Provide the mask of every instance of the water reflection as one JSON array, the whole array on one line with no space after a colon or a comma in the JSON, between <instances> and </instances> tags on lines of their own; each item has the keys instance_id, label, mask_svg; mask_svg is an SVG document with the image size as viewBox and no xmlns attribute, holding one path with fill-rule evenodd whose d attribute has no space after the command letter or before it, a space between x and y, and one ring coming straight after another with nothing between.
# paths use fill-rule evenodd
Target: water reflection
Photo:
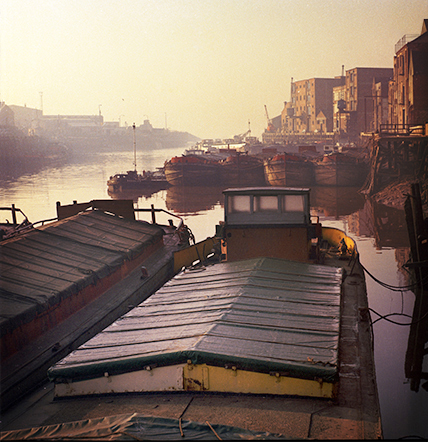
<instances>
[{"instance_id":1,"label":"water reflection","mask_svg":"<svg viewBox=\"0 0 428 442\"><path fill-rule=\"evenodd\" d=\"M137 203L139 199L143 197L147 199L148 198L149 198L153 195L159 191L157 190L137 190L134 189L130 190L125 190L114 192L107 190L107 194L113 199L115 200L128 199L132 199L134 203Z\"/></svg>"},{"instance_id":2,"label":"water reflection","mask_svg":"<svg viewBox=\"0 0 428 442\"><path fill-rule=\"evenodd\" d=\"M378 250L386 247L401 248L409 246L409 242L404 211L379 204L370 198L366 197L359 192L359 188L353 187L313 187L311 190L311 203L312 213L316 213L319 217L331 218L337 220L341 219L346 220L348 228L352 233L362 237L370 237L374 239L375 245Z\"/></svg>"},{"instance_id":3,"label":"water reflection","mask_svg":"<svg viewBox=\"0 0 428 442\"><path fill-rule=\"evenodd\" d=\"M212 209L215 205L219 204L223 206L224 197L223 194L224 187L200 186L173 186L167 189L166 204L167 209L173 211L184 214L193 213Z\"/></svg>"},{"instance_id":4,"label":"water reflection","mask_svg":"<svg viewBox=\"0 0 428 442\"><path fill-rule=\"evenodd\" d=\"M408 247L409 241L405 217L404 210L400 210L379 204L368 198L364 207L365 217L367 224L367 229L375 240L376 247L380 249L384 247L392 247L397 248L404 247Z\"/></svg>"},{"instance_id":5,"label":"water reflection","mask_svg":"<svg viewBox=\"0 0 428 442\"><path fill-rule=\"evenodd\" d=\"M364 198L359 191L359 187L330 187L316 186L311 188L311 192L310 196L311 200L311 207L319 212L323 215L329 217L333 217L336 219L351 214L364 207Z\"/></svg>"}]
</instances>

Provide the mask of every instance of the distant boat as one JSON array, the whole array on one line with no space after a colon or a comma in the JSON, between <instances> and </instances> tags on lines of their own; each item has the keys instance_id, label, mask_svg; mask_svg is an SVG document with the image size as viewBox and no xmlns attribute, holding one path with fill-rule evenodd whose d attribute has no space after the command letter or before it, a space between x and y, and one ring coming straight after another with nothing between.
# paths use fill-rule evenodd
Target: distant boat
<instances>
[{"instance_id":1,"label":"distant boat","mask_svg":"<svg viewBox=\"0 0 428 442\"><path fill-rule=\"evenodd\" d=\"M343 153L337 152L333 152L323 156L321 160L314 160L315 184L321 186L357 186L362 185L367 175L368 169L368 165L359 158Z\"/></svg>"},{"instance_id":2,"label":"distant boat","mask_svg":"<svg viewBox=\"0 0 428 442\"><path fill-rule=\"evenodd\" d=\"M110 178L107 182L109 192L114 193L130 190L137 190L156 191L166 189L168 185L163 168L158 168L158 170L154 172L148 171L143 171L143 174L139 174L135 171L128 171L125 173L119 173L112 176Z\"/></svg>"},{"instance_id":3,"label":"distant boat","mask_svg":"<svg viewBox=\"0 0 428 442\"><path fill-rule=\"evenodd\" d=\"M154 172L148 171L143 171L143 174L138 174L136 166L136 152L135 123L133 124L134 138L133 144L134 146L134 170L123 173L118 173L113 176L111 176L107 182L108 190L109 192L114 193L130 190L139 190L156 191L166 189L168 185L163 168L158 168L158 170Z\"/></svg>"},{"instance_id":4,"label":"distant boat","mask_svg":"<svg viewBox=\"0 0 428 442\"><path fill-rule=\"evenodd\" d=\"M233 155L230 155L220 163L221 169L221 183L228 186L260 186L266 184L263 168L263 161L258 157L237 152Z\"/></svg>"},{"instance_id":5,"label":"distant boat","mask_svg":"<svg viewBox=\"0 0 428 442\"><path fill-rule=\"evenodd\" d=\"M180 157L177 156L172 158L165 163L165 174L167 182L172 185L177 186L208 185L207 186L219 184L220 176L220 166L218 161L207 159L199 155L184 155Z\"/></svg>"},{"instance_id":6,"label":"distant boat","mask_svg":"<svg viewBox=\"0 0 428 442\"><path fill-rule=\"evenodd\" d=\"M186 149L183 155L187 156L191 155L204 157L206 159L219 161L225 159L231 155L234 155L238 153L245 153L245 143L240 143L229 140L224 141L218 140L215 141L211 140L202 140L201 142L197 143L194 147ZM229 143L225 142L229 141Z\"/></svg>"},{"instance_id":7,"label":"distant boat","mask_svg":"<svg viewBox=\"0 0 428 442\"><path fill-rule=\"evenodd\" d=\"M314 167L312 163L303 157L295 154L284 153L276 155L270 159L266 159L264 162L264 172L267 183L273 186L309 186L313 184L313 169Z\"/></svg>"}]
</instances>

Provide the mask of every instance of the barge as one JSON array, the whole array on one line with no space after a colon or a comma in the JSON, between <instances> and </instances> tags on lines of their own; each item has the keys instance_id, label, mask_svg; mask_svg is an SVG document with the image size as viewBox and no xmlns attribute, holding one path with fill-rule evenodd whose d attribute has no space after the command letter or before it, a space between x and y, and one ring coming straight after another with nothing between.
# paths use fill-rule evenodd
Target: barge
<instances>
[{"instance_id":1,"label":"barge","mask_svg":"<svg viewBox=\"0 0 428 442\"><path fill-rule=\"evenodd\" d=\"M169 184L175 186L200 186L198 185L206 186L219 184L220 166L218 160L204 159L206 158L196 155L184 155L180 157L176 156L167 161L164 166L166 179Z\"/></svg>"},{"instance_id":2,"label":"barge","mask_svg":"<svg viewBox=\"0 0 428 442\"><path fill-rule=\"evenodd\" d=\"M337 186L342 187L351 186L361 186L364 182L367 176L369 168L367 163L357 157L351 156L350 154L338 152L334 152L325 155L319 160L314 160L314 165L315 185L322 186Z\"/></svg>"},{"instance_id":3,"label":"barge","mask_svg":"<svg viewBox=\"0 0 428 442\"><path fill-rule=\"evenodd\" d=\"M225 189L225 219L217 227L215 237L174 253L174 267L179 273L149 298L50 368L48 373L51 381L44 392L28 400L27 407L5 416L2 437L25 439L35 434L46 439L56 437L118 438L162 440L186 437L206 439L378 439L382 435L365 280L354 241L339 230L324 227L310 216L309 188L264 188Z\"/></svg>"},{"instance_id":4,"label":"barge","mask_svg":"<svg viewBox=\"0 0 428 442\"><path fill-rule=\"evenodd\" d=\"M21 228L6 236L0 243L0 291L2 307L0 315L1 347L1 402L2 410L6 409L46 378L47 368L101 330L152 293L173 275L173 252L181 247L175 228L148 223L135 220L133 201L94 200L88 203L65 205L57 204L57 217L54 221L38 225L27 222ZM141 278L143 265L146 277Z\"/></svg>"},{"instance_id":5,"label":"barge","mask_svg":"<svg viewBox=\"0 0 428 442\"><path fill-rule=\"evenodd\" d=\"M208 154L202 155L187 154L180 157L174 157L165 163L165 174L167 182L173 186L215 186L222 185L226 187L231 186L261 186L266 184L263 167L263 161L257 157L244 152L236 152L225 157Z\"/></svg>"},{"instance_id":6,"label":"barge","mask_svg":"<svg viewBox=\"0 0 428 442\"><path fill-rule=\"evenodd\" d=\"M309 186L313 184L314 178L314 167L313 163L304 157L296 154L282 153L284 154L279 154L269 159L264 160L264 171L266 182L273 186L298 186Z\"/></svg>"},{"instance_id":7,"label":"barge","mask_svg":"<svg viewBox=\"0 0 428 442\"><path fill-rule=\"evenodd\" d=\"M138 174L137 171L127 171L127 173L119 173L111 176L107 182L108 190L112 194L129 191L138 191L154 193L160 190L167 189L168 185L163 168L158 168L155 172L147 171L143 171L143 174Z\"/></svg>"},{"instance_id":8,"label":"barge","mask_svg":"<svg viewBox=\"0 0 428 442\"><path fill-rule=\"evenodd\" d=\"M238 187L253 186L261 186L266 184L265 180L262 160L256 156L248 155L248 153L242 153L238 152L235 154L227 157L227 158L220 162L221 169L220 178L220 182L226 187L234 186Z\"/></svg>"}]
</instances>

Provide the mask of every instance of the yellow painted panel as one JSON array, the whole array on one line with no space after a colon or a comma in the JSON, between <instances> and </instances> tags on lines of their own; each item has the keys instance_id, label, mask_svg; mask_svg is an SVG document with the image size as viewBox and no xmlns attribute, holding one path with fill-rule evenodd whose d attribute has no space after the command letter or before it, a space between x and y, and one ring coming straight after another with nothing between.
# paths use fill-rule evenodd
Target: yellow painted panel
<instances>
[{"instance_id":1,"label":"yellow painted panel","mask_svg":"<svg viewBox=\"0 0 428 442\"><path fill-rule=\"evenodd\" d=\"M341 240L344 239L349 251L354 253L356 246L354 240L348 236L342 231L338 229L326 227L322 227L322 238L328 241L332 246L338 246Z\"/></svg>"},{"instance_id":2,"label":"yellow painted panel","mask_svg":"<svg viewBox=\"0 0 428 442\"><path fill-rule=\"evenodd\" d=\"M150 370L144 369L116 375L111 375L107 372L102 376L97 378L67 383L55 383L55 397L61 397L100 394L153 391L183 391L183 364L155 368Z\"/></svg>"},{"instance_id":3,"label":"yellow painted panel","mask_svg":"<svg viewBox=\"0 0 428 442\"><path fill-rule=\"evenodd\" d=\"M214 246L219 240L216 238L207 238L207 239L196 244L181 250L174 253L174 273L177 273L181 268L190 266L195 261L200 260L204 260L211 252Z\"/></svg>"},{"instance_id":4,"label":"yellow painted panel","mask_svg":"<svg viewBox=\"0 0 428 442\"><path fill-rule=\"evenodd\" d=\"M148 370L142 370L110 376L107 372L103 377L69 383L59 383L55 385L55 396L60 397L99 394L158 391L205 391L231 393L289 395L323 398L333 398L336 394L336 384L314 380L308 380L276 375L246 371L206 365L207 364L178 364L173 366L159 367Z\"/></svg>"},{"instance_id":5,"label":"yellow painted panel","mask_svg":"<svg viewBox=\"0 0 428 442\"><path fill-rule=\"evenodd\" d=\"M208 366L205 364L197 365L189 364L184 367L184 389L187 390L259 394L290 395L325 398L334 398L336 391L336 384L332 383L315 380L309 380L283 376L241 370L229 369L222 367Z\"/></svg>"}]
</instances>

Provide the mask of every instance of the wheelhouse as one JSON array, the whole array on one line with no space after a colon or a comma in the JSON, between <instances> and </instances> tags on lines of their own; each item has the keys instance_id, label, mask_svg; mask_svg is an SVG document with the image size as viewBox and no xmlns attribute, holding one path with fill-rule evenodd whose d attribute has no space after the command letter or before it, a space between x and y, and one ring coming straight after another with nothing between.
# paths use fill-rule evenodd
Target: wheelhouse
<instances>
[{"instance_id":1,"label":"wheelhouse","mask_svg":"<svg viewBox=\"0 0 428 442\"><path fill-rule=\"evenodd\" d=\"M261 256L290 259L306 262L316 259L317 244L321 234L321 226L317 223L312 223L310 213L309 188L263 187L261 188L250 188L230 189L224 190L225 200L225 222L218 227L218 233L222 239L222 252L229 261L253 258Z\"/></svg>"}]
</instances>

